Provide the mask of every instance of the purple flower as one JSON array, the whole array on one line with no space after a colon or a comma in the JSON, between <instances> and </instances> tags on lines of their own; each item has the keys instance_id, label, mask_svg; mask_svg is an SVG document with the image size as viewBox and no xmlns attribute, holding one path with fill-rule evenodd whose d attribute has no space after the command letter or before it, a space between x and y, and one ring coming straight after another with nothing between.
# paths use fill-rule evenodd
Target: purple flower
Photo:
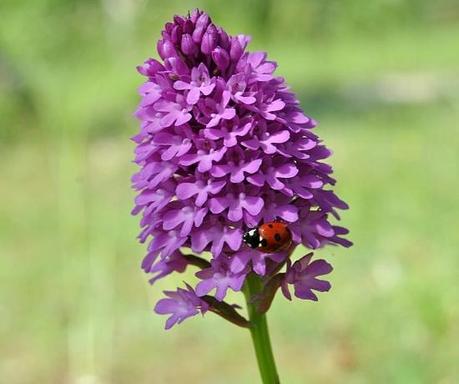
<instances>
[{"instance_id":1,"label":"purple flower","mask_svg":"<svg viewBox=\"0 0 459 384\"><path fill-rule=\"evenodd\" d=\"M153 104L161 98L162 90L161 86L152 81L151 82L147 82L142 85L139 89L139 94L143 96L143 98L140 104L140 107L145 107Z\"/></svg>"},{"instance_id":2,"label":"purple flower","mask_svg":"<svg viewBox=\"0 0 459 384\"><path fill-rule=\"evenodd\" d=\"M230 193L225 196L217 197L212 198L209 202L210 211L214 214L220 214L227 210L227 220L234 222L239 222L243 219L245 214L248 214L254 216L259 214L263 207L264 203L263 199L258 196L249 195L244 192L237 193L239 194Z\"/></svg>"},{"instance_id":3,"label":"purple flower","mask_svg":"<svg viewBox=\"0 0 459 384\"><path fill-rule=\"evenodd\" d=\"M250 74L251 80L256 81L263 82L270 81L274 78L272 75L276 68L276 64L270 61L266 61L267 54L264 52L252 52L254 53L249 53L239 61L238 66L238 70L242 71L247 68L250 68Z\"/></svg>"},{"instance_id":4,"label":"purple flower","mask_svg":"<svg viewBox=\"0 0 459 384\"><path fill-rule=\"evenodd\" d=\"M225 246L228 250L237 251L241 246L243 233L241 229L232 227L228 225L224 225L220 221L215 222L209 222L208 225L202 226L192 234L191 245L192 250L199 253L207 249L214 255L220 255Z\"/></svg>"},{"instance_id":5,"label":"purple flower","mask_svg":"<svg viewBox=\"0 0 459 384\"><path fill-rule=\"evenodd\" d=\"M188 264L187 260L183 256L179 251L176 251L166 259L161 259L155 264L149 268L144 272L155 274L155 276L149 280L150 284L154 284L158 280L174 272L184 272Z\"/></svg>"},{"instance_id":6,"label":"purple flower","mask_svg":"<svg viewBox=\"0 0 459 384\"><path fill-rule=\"evenodd\" d=\"M264 208L261 212L263 222L269 222L273 221L277 219L281 219L287 223L293 223L297 222L299 217L298 212L299 210L297 206L290 204L290 198L286 195L269 192L267 196L264 198L265 202Z\"/></svg>"},{"instance_id":7,"label":"purple flower","mask_svg":"<svg viewBox=\"0 0 459 384\"><path fill-rule=\"evenodd\" d=\"M227 107L231 97L231 93L227 91L223 91L220 100L217 101L213 99L207 98L200 106L202 113L208 118L208 122L206 124L206 128L209 128L217 126L221 120L230 120L236 116L236 111L234 107Z\"/></svg>"},{"instance_id":8,"label":"purple flower","mask_svg":"<svg viewBox=\"0 0 459 384\"><path fill-rule=\"evenodd\" d=\"M269 160L267 160L261 172L248 176L247 179L253 185L261 187L267 184L270 187L275 190L283 190L287 187L283 179L289 179L294 177L298 173L298 169L294 162L287 161L280 164L274 164Z\"/></svg>"},{"instance_id":9,"label":"purple flower","mask_svg":"<svg viewBox=\"0 0 459 384\"><path fill-rule=\"evenodd\" d=\"M221 160L226 152L226 147L221 147L223 148L217 149L212 148L207 151L202 149L198 149L196 153L186 155L181 157L180 164L186 166L198 163L198 172L203 173L208 171L212 168L212 164Z\"/></svg>"},{"instance_id":10,"label":"purple flower","mask_svg":"<svg viewBox=\"0 0 459 384\"><path fill-rule=\"evenodd\" d=\"M240 121L236 118L232 120L227 120L221 123L219 128L208 128L204 129L204 136L210 140L214 140L223 139L223 145L228 148L233 147L238 144L238 138L243 137L248 134L253 125L252 121L247 119Z\"/></svg>"},{"instance_id":11,"label":"purple flower","mask_svg":"<svg viewBox=\"0 0 459 384\"><path fill-rule=\"evenodd\" d=\"M283 289L292 284L300 297L313 298L312 290L326 288L314 278L326 269L324 260L310 263L308 258L293 264L291 254L296 245L314 249L330 244L348 247L352 244L345 237L347 230L333 223L347 206L333 191L336 181L332 176L332 168L325 160L332 154L313 131L317 123L303 112L296 97L282 78L275 74L276 64L263 52L247 52L249 37L243 35L231 36L214 24L206 13L196 10L184 17L176 16L165 27L156 47L161 60L148 59L136 69L146 80L139 90L141 100L135 114L140 121L140 131L131 139L136 143L135 162L140 168L132 178L133 187L138 193L132 213L142 215L139 240L149 245L142 267L146 273L152 274L152 282L173 273L183 272L188 265L202 269L196 275L201 279L196 288L198 296L206 295L205 302L197 296L191 287L168 293L157 305L156 312L170 315L166 328L207 309L224 317L234 319L236 308L222 301L228 288L239 291L247 276L257 274L266 282L272 281L269 292L278 290L283 275L282 268L288 266ZM245 245L241 239L246 231L274 220L283 220L292 234L291 248L275 253L264 253ZM182 257L181 248L204 254L201 258L191 255ZM240 317L234 322L245 324ZM208 296L215 289L215 297Z\"/></svg>"},{"instance_id":12,"label":"purple flower","mask_svg":"<svg viewBox=\"0 0 459 384\"><path fill-rule=\"evenodd\" d=\"M226 70L229 65L230 61L230 57L228 52L220 47L216 47L212 52L212 58L216 65L218 69L222 72Z\"/></svg>"},{"instance_id":13,"label":"purple flower","mask_svg":"<svg viewBox=\"0 0 459 384\"><path fill-rule=\"evenodd\" d=\"M347 229L329 224L328 214L322 211L311 210L307 207L303 207L299 212L300 220L289 226L293 236L293 240L304 244L311 249L316 249L321 247L328 243L339 244L348 247L353 244L347 240L339 237L348 233Z\"/></svg>"},{"instance_id":14,"label":"purple flower","mask_svg":"<svg viewBox=\"0 0 459 384\"><path fill-rule=\"evenodd\" d=\"M163 183L161 188L156 188L152 189L146 188L137 196L135 200L136 206L133 211L134 215L135 214L145 208L144 214L147 215L163 208L171 201L174 195L175 185L171 180L167 182Z\"/></svg>"},{"instance_id":15,"label":"purple flower","mask_svg":"<svg viewBox=\"0 0 459 384\"><path fill-rule=\"evenodd\" d=\"M232 76L228 81L227 86L231 93L232 99L236 102L248 105L252 104L256 102L256 98L246 93L247 87L247 82L245 74L241 73Z\"/></svg>"},{"instance_id":16,"label":"purple flower","mask_svg":"<svg viewBox=\"0 0 459 384\"><path fill-rule=\"evenodd\" d=\"M264 133L261 138L255 136L249 140L242 142L243 146L252 150L257 150L261 148L265 154L273 154L277 152L277 144L285 143L289 140L290 136L290 132L286 130L282 130L271 134L268 132Z\"/></svg>"},{"instance_id":17,"label":"purple flower","mask_svg":"<svg viewBox=\"0 0 459 384\"><path fill-rule=\"evenodd\" d=\"M200 311L203 315L208 309L208 304L197 296L192 288L187 284L186 289L178 288L177 291L164 291L167 298L159 300L154 309L157 314L170 314L170 316L166 322L165 329L169 329L176 324L180 324L184 319L197 315Z\"/></svg>"},{"instance_id":18,"label":"purple flower","mask_svg":"<svg viewBox=\"0 0 459 384\"><path fill-rule=\"evenodd\" d=\"M144 166L141 170L132 177L132 180L134 188L141 190L145 188L153 189L154 188L161 184L167 183L171 180L171 176L175 173L178 168L177 165L172 162L167 162L163 164L159 161L152 161L153 157L150 157L150 162Z\"/></svg>"},{"instance_id":19,"label":"purple flower","mask_svg":"<svg viewBox=\"0 0 459 384\"><path fill-rule=\"evenodd\" d=\"M238 184L242 182L247 174L252 174L256 173L259 169L262 163L262 159L258 159L246 160L245 159L235 163L230 161L228 164L218 164L213 167L211 171L212 176L217 177L222 177L230 174L230 182Z\"/></svg>"},{"instance_id":20,"label":"purple flower","mask_svg":"<svg viewBox=\"0 0 459 384\"><path fill-rule=\"evenodd\" d=\"M174 83L174 88L177 90L189 90L186 99L188 104L196 104L199 100L201 94L207 96L214 90L215 84L211 82L207 68L202 62L198 67L191 70L191 81L187 82L179 80Z\"/></svg>"},{"instance_id":21,"label":"purple flower","mask_svg":"<svg viewBox=\"0 0 459 384\"><path fill-rule=\"evenodd\" d=\"M160 254L162 258L169 256L175 251L181 247L187 240L187 236L182 236L178 230L172 230L166 231L159 229L151 231L148 235L153 237L153 238L149 246L149 254Z\"/></svg>"},{"instance_id":22,"label":"purple flower","mask_svg":"<svg viewBox=\"0 0 459 384\"><path fill-rule=\"evenodd\" d=\"M226 295L227 290L230 288L235 291L240 291L244 282L245 278L247 274L247 270L236 273L232 272L229 267L227 262L222 258L218 259L214 259L210 268L204 269L196 273L196 276L201 279L201 280L196 287L196 294L199 296L204 296L214 289L216 289L215 298L220 301L222 301Z\"/></svg>"},{"instance_id":23,"label":"purple flower","mask_svg":"<svg viewBox=\"0 0 459 384\"><path fill-rule=\"evenodd\" d=\"M321 259L311 262L312 252L297 261L293 265L289 265L282 286L282 291L286 298L291 299L291 297L288 286L289 284L294 286L294 293L297 298L317 301L318 299L313 290L321 292L329 291L331 287L330 283L326 281L318 279L317 277L330 273L333 269L331 265L324 260Z\"/></svg>"},{"instance_id":24,"label":"purple flower","mask_svg":"<svg viewBox=\"0 0 459 384\"><path fill-rule=\"evenodd\" d=\"M285 252L275 253L264 253L247 247L236 253L233 256L230 267L233 272L238 273L247 268L247 266L251 265L254 272L259 275L264 276L266 273L267 268L266 263L267 261L271 260L277 263L281 263L285 260L286 256Z\"/></svg>"},{"instance_id":25,"label":"purple flower","mask_svg":"<svg viewBox=\"0 0 459 384\"><path fill-rule=\"evenodd\" d=\"M159 112L162 112L163 114L160 121L160 126L164 128L172 125L179 126L186 123L191 120L192 116L190 113L191 107L187 105L183 96L177 94L177 98L176 102L161 100L157 101L154 105L154 109Z\"/></svg>"},{"instance_id":26,"label":"purple flower","mask_svg":"<svg viewBox=\"0 0 459 384\"><path fill-rule=\"evenodd\" d=\"M176 229L180 226L180 232L179 232L181 236L188 236L192 230L193 226L198 227L202 224L204 218L207 212L207 208L199 208L195 206L182 205L174 204L175 209L170 209L163 217L163 230L169 230Z\"/></svg>"},{"instance_id":27,"label":"purple flower","mask_svg":"<svg viewBox=\"0 0 459 384\"><path fill-rule=\"evenodd\" d=\"M185 182L178 184L176 192L178 199L183 200L187 199L193 196L196 196L195 204L200 208L207 200L209 195L214 195L221 191L226 184L225 180L217 181L207 180L207 183L202 180L197 180L193 182Z\"/></svg>"},{"instance_id":28,"label":"purple flower","mask_svg":"<svg viewBox=\"0 0 459 384\"><path fill-rule=\"evenodd\" d=\"M260 102L259 107L258 109L261 116L267 120L274 120L277 118L277 114L275 112L281 111L285 106L285 102L280 99L275 99L277 100L271 100Z\"/></svg>"},{"instance_id":29,"label":"purple flower","mask_svg":"<svg viewBox=\"0 0 459 384\"><path fill-rule=\"evenodd\" d=\"M157 146L167 146L161 155L161 159L165 161L171 160L172 158L176 157L180 158L190 150L192 146L191 140L187 138L183 139L180 135L173 135L165 132L161 132L156 134L153 141Z\"/></svg>"},{"instance_id":30,"label":"purple flower","mask_svg":"<svg viewBox=\"0 0 459 384\"><path fill-rule=\"evenodd\" d=\"M140 74L145 76L148 77L152 77L156 75L159 71L164 71L165 69L163 65L156 60L152 58L148 58L142 65L137 66L137 69Z\"/></svg>"}]
</instances>

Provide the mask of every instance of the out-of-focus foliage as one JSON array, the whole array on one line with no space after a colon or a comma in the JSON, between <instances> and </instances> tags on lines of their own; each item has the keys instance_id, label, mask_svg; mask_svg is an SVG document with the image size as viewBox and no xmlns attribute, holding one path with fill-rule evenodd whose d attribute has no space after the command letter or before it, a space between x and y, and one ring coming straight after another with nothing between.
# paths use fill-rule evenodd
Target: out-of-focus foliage
<instances>
[{"instance_id":1,"label":"out-of-focus foliage","mask_svg":"<svg viewBox=\"0 0 459 384\"><path fill-rule=\"evenodd\" d=\"M457 47L459 8L454 0L243 1L47 0L1 0L0 11L0 381L11 384L38 383L255 383L258 377L248 334L209 314L204 322L198 317L166 334L162 330L162 320L150 313L162 289L173 288L174 281L150 289L138 266L145 250L136 243L137 221L129 216L133 195L129 188L133 145L128 140L138 129L132 114L138 101L136 90L141 81L134 66L153 54L160 29L172 15L198 6L206 10L232 34L241 32L253 35L251 49L268 50L270 58L279 62L279 71L300 96L304 109L321 123L317 129L335 153L332 162L336 169L339 193L352 207L343 215L356 246L347 251L322 250L318 255L333 260L333 290L316 304L275 302L269 315L275 353L284 383L457 383L459 354L459 292L457 288L459 211L457 170L459 141L459 51Z\"/></svg>"},{"instance_id":2,"label":"out-of-focus foliage","mask_svg":"<svg viewBox=\"0 0 459 384\"><path fill-rule=\"evenodd\" d=\"M19 137L22 132L40 129L59 130L61 125L53 108L60 109L60 114L71 113L78 116L78 124L71 124L73 129L88 131L92 135L105 135L123 129L124 125L118 123L123 117L125 98L135 77L134 71L119 77L120 72L140 61L147 55L154 55L155 43L163 24L169 15L199 6L207 9L217 22L224 23L233 33L244 32L254 36L254 47L290 50L311 61L315 60L316 50L328 55L331 49L345 49L349 42L365 40L384 49L390 49L390 45L382 43L386 35L395 39L398 33L417 35L421 30L427 37L432 31L454 25L459 20L459 11L452 0L432 2L425 0L378 0L367 2L359 0L306 1L300 0L278 2L262 0L232 1L231 6L219 1L173 1L163 2L132 0L104 0L100 1L52 0L18 1L5 0L0 5L2 20L0 27L0 86L1 94L0 113L3 117L1 137L10 139ZM352 44L347 52L340 52L333 65L340 67L339 60L352 55ZM406 47L410 53L423 49L421 41L415 41L416 47ZM292 60L292 65L301 73L306 72ZM116 82L118 92L111 92ZM53 116L43 116L52 109ZM104 92L112 94L105 98Z\"/></svg>"}]
</instances>

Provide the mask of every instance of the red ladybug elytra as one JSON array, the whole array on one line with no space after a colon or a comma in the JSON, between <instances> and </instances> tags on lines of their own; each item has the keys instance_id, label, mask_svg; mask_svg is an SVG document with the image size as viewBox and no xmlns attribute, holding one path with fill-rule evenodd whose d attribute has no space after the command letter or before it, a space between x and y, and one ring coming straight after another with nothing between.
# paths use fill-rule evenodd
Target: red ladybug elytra
<instances>
[{"instance_id":1,"label":"red ladybug elytra","mask_svg":"<svg viewBox=\"0 0 459 384\"><path fill-rule=\"evenodd\" d=\"M249 230L243 235L243 241L250 247L266 253L274 253L282 250L286 248L291 244L292 236L287 224L281 221L271 221L273 222L264 223L257 227Z\"/></svg>"}]
</instances>

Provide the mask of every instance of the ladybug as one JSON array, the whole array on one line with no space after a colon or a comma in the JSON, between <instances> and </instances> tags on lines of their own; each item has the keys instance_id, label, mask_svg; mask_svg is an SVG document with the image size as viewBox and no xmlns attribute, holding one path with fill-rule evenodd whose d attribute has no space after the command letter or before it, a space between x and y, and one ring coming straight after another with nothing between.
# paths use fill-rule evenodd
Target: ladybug
<instances>
[{"instance_id":1,"label":"ladybug","mask_svg":"<svg viewBox=\"0 0 459 384\"><path fill-rule=\"evenodd\" d=\"M266 253L274 253L283 250L288 247L289 247L292 241L292 235L286 223L276 220L268 223L264 223L246 232L243 236L243 241L250 247Z\"/></svg>"}]
</instances>

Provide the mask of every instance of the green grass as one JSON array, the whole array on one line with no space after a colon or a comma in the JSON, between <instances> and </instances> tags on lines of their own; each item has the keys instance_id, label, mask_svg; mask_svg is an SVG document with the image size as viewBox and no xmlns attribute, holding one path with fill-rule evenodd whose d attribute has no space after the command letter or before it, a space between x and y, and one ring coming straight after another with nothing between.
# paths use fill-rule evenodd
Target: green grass
<instances>
[{"instance_id":1,"label":"green grass","mask_svg":"<svg viewBox=\"0 0 459 384\"><path fill-rule=\"evenodd\" d=\"M131 162L133 146L128 140L137 128L130 114L137 100L133 92L140 80L130 69L152 50L150 35L129 45L130 39L107 22L107 31L88 22L80 39L107 34L86 47L83 64L69 65L81 52L58 53L65 43L54 37L42 49L33 45L24 55L37 61L15 61L21 51L35 36L29 31L22 37L20 23L8 18L11 45L3 44L26 83L25 93L33 108L24 108L15 92L2 94L7 125L0 135L0 256L0 382L12 384L59 383L97 384L108 383L256 383L258 374L249 333L224 322L212 314L192 319L168 332L163 331L164 318L154 315L151 310L163 290L174 287L193 273L168 278L151 288L138 266L145 250L136 241L138 218L130 217L133 195L128 180L135 168ZM303 101L304 109L320 121L317 132L333 150L338 192L352 207L343 214L343 224L350 228L354 247L348 250L327 248L317 253L334 263L332 292L321 295L319 303L289 301L277 296L268 318L282 383L431 383L448 384L457 382L459 354L459 292L457 282L459 238L458 177L459 120L457 78L458 51L452 49L455 26L426 30L390 32L378 40L350 34L331 41L307 44L297 37L287 44L273 43L272 55ZM414 87L428 83L431 97L424 100L392 101L380 92L392 74L401 74L401 81L415 74ZM240 25L233 21L231 32L240 31ZM55 54L53 67L45 54ZM243 303L242 295L233 295L235 302ZM97 11L89 19L98 21Z\"/></svg>"}]
</instances>

